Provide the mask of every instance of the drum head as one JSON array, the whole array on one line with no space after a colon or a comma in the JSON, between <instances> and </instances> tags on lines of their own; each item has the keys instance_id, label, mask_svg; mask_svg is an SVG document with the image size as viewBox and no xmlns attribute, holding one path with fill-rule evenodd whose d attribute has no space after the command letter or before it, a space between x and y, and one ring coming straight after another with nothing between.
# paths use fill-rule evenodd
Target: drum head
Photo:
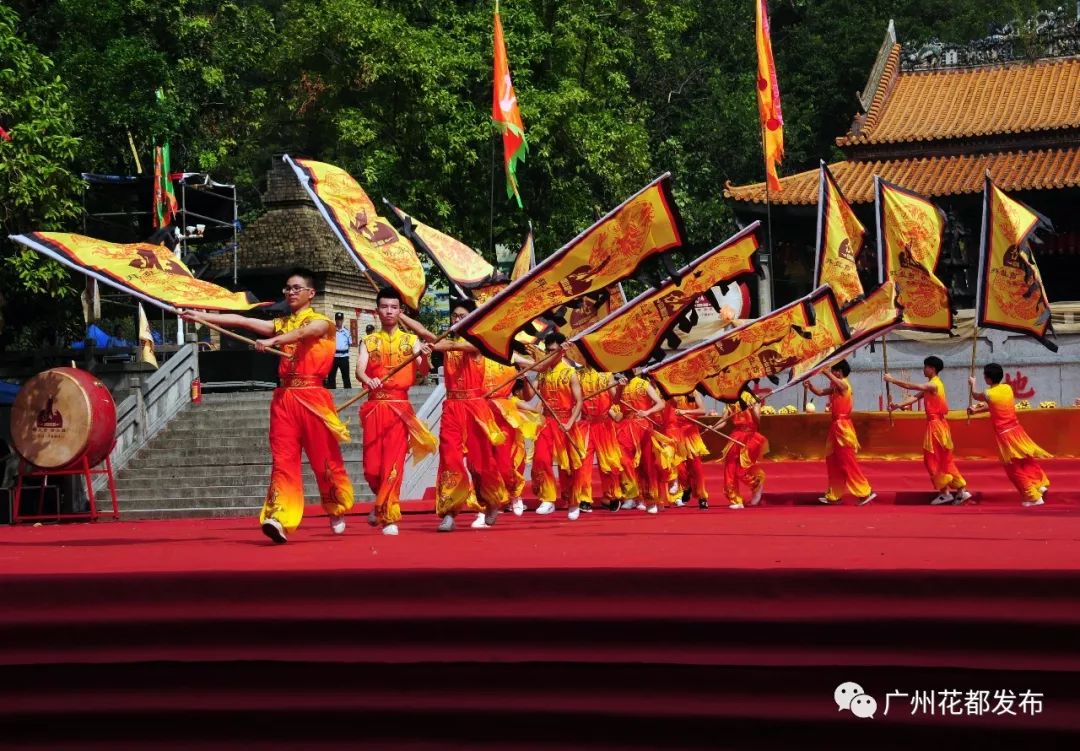
<instances>
[{"instance_id":1,"label":"drum head","mask_svg":"<svg viewBox=\"0 0 1080 751\"><path fill-rule=\"evenodd\" d=\"M70 369L55 369L43 372L26 381L16 396L12 409L11 422L12 440L15 450L28 462L40 468L61 468L80 458L86 450L93 416L90 395Z\"/></svg>"}]
</instances>

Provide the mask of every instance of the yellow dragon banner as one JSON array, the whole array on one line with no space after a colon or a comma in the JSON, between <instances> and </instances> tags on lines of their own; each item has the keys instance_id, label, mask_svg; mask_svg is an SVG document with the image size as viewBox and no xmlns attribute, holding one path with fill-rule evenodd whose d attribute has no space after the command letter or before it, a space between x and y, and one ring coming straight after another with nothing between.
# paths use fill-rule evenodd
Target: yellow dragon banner
<instances>
[{"instance_id":1,"label":"yellow dragon banner","mask_svg":"<svg viewBox=\"0 0 1080 751\"><path fill-rule=\"evenodd\" d=\"M378 283L393 287L400 293L406 305L417 310L426 289L425 272L410 241L404 237L384 218L379 216L372 201L358 183L347 172L333 165L306 159L293 159L287 155L282 158L289 164L323 216L360 269L371 274Z\"/></svg>"},{"instance_id":2,"label":"yellow dragon banner","mask_svg":"<svg viewBox=\"0 0 1080 751\"><path fill-rule=\"evenodd\" d=\"M876 211L878 227L879 261L882 279L894 279L897 284L900 304L903 308L905 328L927 331L949 332L952 328L952 314L947 287L934 275L942 252L945 219L940 210L926 198L876 177L875 181Z\"/></svg>"},{"instance_id":3,"label":"yellow dragon banner","mask_svg":"<svg viewBox=\"0 0 1080 751\"><path fill-rule=\"evenodd\" d=\"M159 307L223 311L242 311L259 307L261 303L251 301L245 293L230 291L223 287L195 277L174 253L164 246L146 243L118 244L77 234L54 232L36 232L23 235L12 235L11 239L89 276Z\"/></svg>"},{"instance_id":4,"label":"yellow dragon banner","mask_svg":"<svg viewBox=\"0 0 1080 751\"><path fill-rule=\"evenodd\" d=\"M1050 325L1050 310L1044 286L1031 247L1032 235L1037 227L1050 225L1048 221L1025 205L1007 196L987 176L985 181L983 225L978 282L976 325L1031 335L1054 352L1058 347L1046 338Z\"/></svg>"},{"instance_id":5,"label":"yellow dragon banner","mask_svg":"<svg viewBox=\"0 0 1080 751\"><path fill-rule=\"evenodd\" d=\"M640 365L651 357L701 296L707 293L716 285L755 271L754 256L759 247L757 233L760 223L756 222L678 271L678 281L669 280L648 290L579 334L576 339L582 355L596 369L609 372L625 372Z\"/></svg>"},{"instance_id":6,"label":"yellow dragon banner","mask_svg":"<svg viewBox=\"0 0 1080 751\"><path fill-rule=\"evenodd\" d=\"M833 290L839 304L844 307L861 296L863 291L857 268L858 258L862 249L866 230L854 213L823 160L820 165L817 241L814 279L817 286L828 284Z\"/></svg>"},{"instance_id":7,"label":"yellow dragon banner","mask_svg":"<svg viewBox=\"0 0 1080 751\"><path fill-rule=\"evenodd\" d=\"M455 326L455 330L492 358L505 363L510 362L515 335L542 315L573 300L606 288L632 275L649 258L682 246L684 234L681 219L671 193L670 175L665 173L510 285L498 295Z\"/></svg>"}]
</instances>

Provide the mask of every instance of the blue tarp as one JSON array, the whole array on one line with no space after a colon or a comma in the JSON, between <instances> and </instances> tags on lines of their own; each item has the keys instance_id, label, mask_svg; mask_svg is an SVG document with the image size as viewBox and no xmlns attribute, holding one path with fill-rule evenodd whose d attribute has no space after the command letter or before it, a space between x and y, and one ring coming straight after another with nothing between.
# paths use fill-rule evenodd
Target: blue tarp
<instances>
[{"instance_id":1,"label":"blue tarp","mask_svg":"<svg viewBox=\"0 0 1080 751\"><path fill-rule=\"evenodd\" d=\"M126 340L111 336L95 324L91 324L87 330L86 339L93 340L95 348L120 348L134 346ZM78 341L71 344L73 349L81 349L85 347L84 341Z\"/></svg>"},{"instance_id":2,"label":"blue tarp","mask_svg":"<svg viewBox=\"0 0 1080 751\"><path fill-rule=\"evenodd\" d=\"M9 405L13 403L16 395L20 388L19 384L13 384L0 381L0 405Z\"/></svg>"}]
</instances>

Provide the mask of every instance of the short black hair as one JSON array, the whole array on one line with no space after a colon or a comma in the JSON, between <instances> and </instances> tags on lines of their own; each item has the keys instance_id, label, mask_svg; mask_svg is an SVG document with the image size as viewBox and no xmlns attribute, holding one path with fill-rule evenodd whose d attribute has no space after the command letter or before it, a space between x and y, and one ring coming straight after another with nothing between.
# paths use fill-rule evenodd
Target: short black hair
<instances>
[{"instance_id":1,"label":"short black hair","mask_svg":"<svg viewBox=\"0 0 1080 751\"><path fill-rule=\"evenodd\" d=\"M545 337L543 341L545 348L549 349L560 346L567 341L567 337L558 331L550 333Z\"/></svg>"},{"instance_id":2,"label":"short black hair","mask_svg":"<svg viewBox=\"0 0 1080 751\"><path fill-rule=\"evenodd\" d=\"M339 311L335 313L335 320L344 320L344 313Z\"/></svg>"},{"instance_id":3,"label":"short black hair","mask_svg":"<svg viewBox=\"0 0 1080 751\"><path fill-rule=\"evenodd\" d=\"M831 366L830 370L839 370L844 378L848 377L851 372L851 368L846 359L842 359Z\"/></svg>"},{"instance_id":4,"label":"short black hair","mask_svg":"<svg viewBox=\"0 0 1080 751\"><path fill-rule=\"evenodd\" d=\"M930 367L934 369L936 374L940 374L944 367L943 361L938 356L929 356L924 359L924 367Z\"/></svg>"},{"instance_id":5,"label":"short black hair","mask_svg":"<svg viewBox=\"0 0 1080 751\"><path fill-rule=\"evenodd\" d=\"M465 298L450 298L449 309L451 312L456 308L463 308L470 313L476 310L476 304L473 300Z\"/></svg>"},{"instance_id":6,"label":"short black hair","mask_svg":"<svg viewBox=\"0 0 1080 751\"><path fill-rule=\"evenodd\" d=\"M401 294L395 289L387 286L378 290L376 297L376 304L381 300L395 300L402 304L403 302Z\"/></svg>"},{"instance_id":7,"label":"short black hair","mask_svg":"<svg viewBox=\"0 0 1080 751\"><path fill-rule=\"evenodd\" d=\"M293 277L301 277L304 281L305 285L312 289L316 289L314 272L305 267L298 266L291 268L286 277L286 280Z\"/></svg>"},{"instance_id":8,"label":"short black hair","mask_svg":"<svg viewBox=\"0 0 1080 751\"><path fill-rule=\"evenodd\" d=\"M376 327L372 324L368 324L365 330L366 334L370 334L374 332L375 328Z\"/></svg>"},{"instance_id":9,"label":"short black hair","mask_svg":"<svg viewBox=\"0 0 1080 751\"><path fill-rule=\"evenodd\" d=\"M997 385L1003 380L1004 374L1002 366L996 363L988 363L983 370L984 375L992 384Z\"/></svg>"}]
</instances>

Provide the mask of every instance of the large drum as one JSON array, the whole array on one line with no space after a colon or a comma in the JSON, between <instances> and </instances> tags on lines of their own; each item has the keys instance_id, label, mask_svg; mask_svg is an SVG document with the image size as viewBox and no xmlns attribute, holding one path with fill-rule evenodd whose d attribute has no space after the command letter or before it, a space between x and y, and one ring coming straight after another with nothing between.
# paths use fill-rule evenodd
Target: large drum
<instances>
[{"instance_id":1,"label":"large drum","mask_svg":"<svg viewBox=\"0 0 1080 751\"><path fill-rule=\"evenodd\" d=\"M81 463L84 457L92 468L106 459L115 443L116 411L114 400L105 385L89 372L73 368L61 367L42 372L25 382L17 394L12 408L11 421L12 442L17 453L30 464L43 469L65 469Z\"/></svg>"}]
</instances>

